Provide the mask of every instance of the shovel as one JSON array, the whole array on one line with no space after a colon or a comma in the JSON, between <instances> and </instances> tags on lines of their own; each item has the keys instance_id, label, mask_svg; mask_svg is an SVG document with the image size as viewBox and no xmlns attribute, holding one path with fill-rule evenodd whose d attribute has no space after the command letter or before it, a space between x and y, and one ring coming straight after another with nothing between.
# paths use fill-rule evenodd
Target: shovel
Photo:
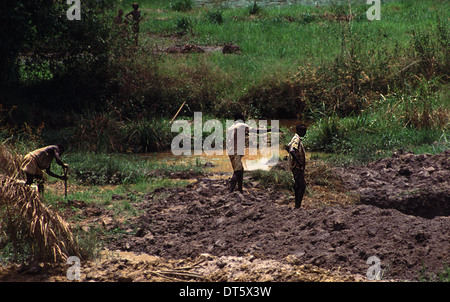
<instances>
[{"instance_id":1,"label":"shovel","mask_svg":"<svg viewBox=\"0 0 450 302\"><path fill-rule=\"evenodd\" d=\"M64 167L63 169L64 173L64 178L66 179L64 179L65 195L65 199L67 199L67 177L69 168L68 167Z\"/></svg>"}]
</instances>

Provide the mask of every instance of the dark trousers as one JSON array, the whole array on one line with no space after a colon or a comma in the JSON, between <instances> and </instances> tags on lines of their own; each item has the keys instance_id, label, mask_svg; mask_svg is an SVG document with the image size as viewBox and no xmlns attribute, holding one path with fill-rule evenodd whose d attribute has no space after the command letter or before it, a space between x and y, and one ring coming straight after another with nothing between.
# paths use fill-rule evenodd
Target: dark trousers
<instances>
[{"instance_id":1,"label":"dark trousers","mask_svg":"<svg viewBox=\"0 0 450 302\"><path fill-rule=\"evenodd\" d=\"M26 185L32 186L30 185L32 184L34 179L36 179L38 187L38 192L41 194L45 193L44 192L44 179L43 177L38 175L34 175L26 173L26 179L27 177Z\"/></svg>"},{"instance_id":2,"label":"dark trousers","mask_svg":"<svg viewBox=\"0 0 450 302\"><path fill-rule=\"evenodd\" d=\"M242 194L243 190L243 186L242 188L243 180L243 176L244 172L243 170L234 171L234 172L230 182L230 187L229 191L230 193L234 191L236 184L238 184L238 189Z\"/></svg>"},{"instance_id":3,"label":"dark trousers","mask_svg":"<svg viewBox=\"0 0 450 302\"><path fill-rule=\"evenodd\" d=\"M294 182L295 202L295 208L300 208L305 191L306 187L306 184L304 175L304 171L296 168L295 167L292 171L294 178L295 184Z\"/></svg>"}]
</instances>

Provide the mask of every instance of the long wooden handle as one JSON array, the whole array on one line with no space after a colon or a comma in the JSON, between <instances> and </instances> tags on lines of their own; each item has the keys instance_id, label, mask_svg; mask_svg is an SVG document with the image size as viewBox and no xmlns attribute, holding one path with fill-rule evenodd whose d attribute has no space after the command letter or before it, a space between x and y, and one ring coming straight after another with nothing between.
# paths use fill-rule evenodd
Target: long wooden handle
<instances>
[{"instance_id":1,"label":"long wooden handle","mask_svg":"<svg viewBox=\"0 0 450 302\"><path fill-rule=\"evenodd\" d=\"M64 174L65 178L64 182L65 190L65 197L67 200L67 189L68 191L67 184L67 177L69 168L68 167L64 167Z\"/></svg>"},{"instance_id":2,"label":"long wooden handle","mask_svg":"<svg viewBox=\"0 0 450 302\"><path fill-rule=\"evenodd\" d=\"M181 110L185 104L186 102L185 100L180 107L175 115L170 122L170 124L173 122L178 115Z\"/></svg>"}]
</instances>

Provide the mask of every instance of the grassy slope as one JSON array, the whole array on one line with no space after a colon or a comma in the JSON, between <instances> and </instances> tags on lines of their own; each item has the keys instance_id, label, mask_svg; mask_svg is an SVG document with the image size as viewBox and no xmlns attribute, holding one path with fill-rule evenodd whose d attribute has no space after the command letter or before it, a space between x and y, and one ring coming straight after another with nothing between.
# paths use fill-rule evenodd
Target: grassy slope
<instances>
[{"instance_id":1,"label":"grassy slope","mask_svg":"<svg viewBox=\"0 0 450 302\"><path fill-rule=\"evenodd\" d=\"M252 86L260 83L264 78L275 74L279 77L286 77L295 72L298 67L309 63L317 65L332 61L342 54L341 41L344 31L343 27L345 22L331 22L324 16L348 12L348 7L285 6L264 8L256 15L250 15L247 8L206 8L196 7L186 12L179 12L170 9L170 4L158 1L142 1L140 4L144 20L141 24L141 33L148 36L146 43L164 44L168 42L155 36L180 32L178 25L181 19L188 20L187 36L183 37L185 42L203 45L222 45L226 43L236 43L242 50L241 56L226 56L215 54L209 55L206 62L228 74L233 74L233 85L226 93L237 98ZM405 55L412 38L412 31L431 30L435 25L436 14L446 17L441 13L449 6L443 1L403 1L399 3L382 4L382 21L369 22L365 17L366 4L351 7L355 17L351 26L354 34L360 37L361 53L373 52L378 55ZM184 63L188 65L197 63L200 58L194 56L187 58L165 58L165 67L177 73L177 66ZM221 24L211 21L211 12L219 12L224 20ZM121 4L125 11L129 10L129 1L125 1ZM374 60L383 59L375 57Z\"/></svg>"},{"instance_id":2,"label":"grassy slope","mask_svg":"<svg viewBox=\"0 0 450 302\"><path fill-rule=\"evenodd\" d=\"M316 71L339 60L346 60L346 51L354 51L361 67L370 78L397 76L406 67L413 67L430 52L441 65L446 58L445 49L438 43L444 43L445 38L439 38L437 17L445 27L445 12L449 6L445 1L396 1L382 5L381 21L368 22L365 15L368 5L354 5L350 8L355 16L352 23L335 20L349 11L347 6L316 7L306 6L286 6L262 8L258 14L251 15L248 8L194 8L185 12L173 11L169 3L158 1L142 1L141 6L144 18L141 27L144 44L167 45L171 43L191 43L201 45L221 45L232 42L240 46L242 55L223 55L219 52L203 55L171 56L164 55L160 71L168 77L181 78L179 85L205 86L207 81L218 94L218 104L229 104L246 97L250 99L255 91L269 89L292 78L293 85L303 80L296 75L299 68L305 66ZM313 125L305 142L310 150L330 152L335 154L324 157L336 163L363 163L381 156L388 156L395 148L405 148L420 152L438 153L450 146L447 139L449 104L448 85L441 84L449 81L446 75L435 74L428 79L417 73L418 80L415 87L409 83L398 88L387 84L387 95L383 96L374 91L375 96L360 114L343 117L334 116L329 107L322 109L316 107L310 117ZM162 36L176 33L184 29L186 34L178 40ZM190 78L197 72L203 72L199 82L186 81L182 78ZM180 20L188 23L187 28L179 28ZM214 22L216 15L222 16L223 23ZM122 6L126 11L131 1L124 1ZM425 47L420 53L416 47ZM277 97L269 99L276 103ZM331 68L322 72L333 72Z\"/></svg>"}]
</instances>

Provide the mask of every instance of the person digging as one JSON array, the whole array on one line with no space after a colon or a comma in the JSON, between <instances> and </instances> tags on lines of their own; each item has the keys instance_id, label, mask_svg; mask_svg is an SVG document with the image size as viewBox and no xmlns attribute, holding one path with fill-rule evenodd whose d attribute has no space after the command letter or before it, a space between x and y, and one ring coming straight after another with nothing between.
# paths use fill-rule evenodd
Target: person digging
<instances>
[{"instance_id":1,"label":"person digging","mask_svg":"<svg viewBox=\"0 0 450 302\"><path fill-rule=\"evenodd\" d=\"M21 166L21 170L25 173L26 177L26 185L31 185L35 179L38 185L38 192L43 195L44 192L44 183L43 170L45 170L47 174L53 177L66 181L67 179L67 175L68 165L62 162L61 157L64 151L64 147L59 144L57 145L50 145L33 151L25 155L24 159ZM65 172L64 171L64 175L60 176L54 173L50 170L51 164L55 158L57 164L61 166Z\"/></svg>"},{"instance_id":2,"label":"person digging","mask_svg":"<svg viewBox=\"0 0 450 302\"><path fill-rule=\"evenodd\" d=\"M306 188L305 175L304 176L306 157L305 150L302 143L302 139L305 135L307 130L306 126L302 124L298 124L296 127L296 133L289 143L287 147L290 155L289 166L293 174L294 180L295 204L295 208L300 208L305 191Z\"/></svg>"},{"instance_id":3,"label":"person digging","mask_svg":"<svg viewBox=\"0 0 450 302\"><path fill-rule=\"evenodd\" d=\"M237 183L239 192L243 193L243 185L244 169L242 163L242 158L245 153L245 136L249 133L257 133L261 131L271 132L271 129L259 129L251 127L244 122L244 115L241 113L235 113L234 118L235 122L227 130L227 153L229 157L233 170L233 175L230 181L229 193L233 192Z\"/></svg>"}]
</instances>

